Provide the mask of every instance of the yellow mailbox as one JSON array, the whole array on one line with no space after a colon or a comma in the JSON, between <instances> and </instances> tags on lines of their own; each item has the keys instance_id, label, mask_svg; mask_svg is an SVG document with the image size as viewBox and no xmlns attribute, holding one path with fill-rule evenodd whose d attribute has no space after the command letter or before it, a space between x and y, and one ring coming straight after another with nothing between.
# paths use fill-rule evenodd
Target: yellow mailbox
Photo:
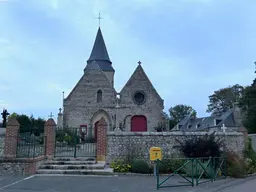
<instances>
[{"instance_id":1,"label":"yellow mailbox","mask_svg":"<svg viewBox=\"0 0 256 192\"><path fill-rule=\"evenodd\" d=\"M158 160L156 159L161 160L162 160L162 151L160 147L151 147L150 150L150 160L153 161Z\"/></svg>"}]
</instances>

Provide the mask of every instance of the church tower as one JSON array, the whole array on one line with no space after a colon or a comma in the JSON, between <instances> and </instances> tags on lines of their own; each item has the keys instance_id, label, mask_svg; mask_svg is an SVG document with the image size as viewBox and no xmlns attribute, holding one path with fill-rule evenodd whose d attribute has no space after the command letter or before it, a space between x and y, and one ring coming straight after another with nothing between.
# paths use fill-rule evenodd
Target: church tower
<instances>
[{"instance_id":1,"label":"church tower","mask_svg":"<svg viewBox=\"0 0 256 192\"><path fill-rule=\"evenodd\" d=\"M113 87L114 87L114 75L115 71L112 66L112 63L109 57L108 53L103 37L100 27L99 27L94 44L91 54L88 60L87 61L87 65L84 70L85 72L87 69L88 65L96 61L97 64L105 74L107 78L110 82Z\"/></svg>"}]
</instances>

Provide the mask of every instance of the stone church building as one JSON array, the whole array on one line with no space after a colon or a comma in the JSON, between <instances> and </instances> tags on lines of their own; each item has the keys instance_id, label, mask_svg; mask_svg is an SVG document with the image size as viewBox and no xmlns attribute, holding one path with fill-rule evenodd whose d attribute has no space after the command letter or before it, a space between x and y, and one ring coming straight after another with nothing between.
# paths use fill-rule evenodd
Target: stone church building
<instances>
[{"instance_id":1,"label":"stone church building","mask_svg":"<svg viewBox=\"0 0 256 192\"><path fill-rule=\"evenodd\" d=\"M163 111L164 107L163 100L153 86L142 67L141 62L139 62L137 67L127 82L119 93L114 89L114 79L115 71L110 60L103 36L100 28L99 27L92 51L84 70L84 73L68 96L63 100L63 115L60 111L58 118L58 126L69 127L80 127L82 126L95 128L99 120L103 117L108 125L108 131L112 131L116 129L120 129L123 131L144 132L149 131L155 131L155 127L164 122L164 116Z\"/></svg>"}]
</instances>

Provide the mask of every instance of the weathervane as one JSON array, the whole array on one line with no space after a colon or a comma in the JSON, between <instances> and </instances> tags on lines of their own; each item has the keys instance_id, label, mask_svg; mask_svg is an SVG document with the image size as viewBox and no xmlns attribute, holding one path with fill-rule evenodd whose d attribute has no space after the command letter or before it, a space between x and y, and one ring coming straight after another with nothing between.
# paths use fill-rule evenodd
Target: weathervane
<instances>
[{"instance_id":1,"label":"weathervane","mask_svg":"<svg viewBox=\"0 0 256 192\"><path fill-rule=\"evenodd\" d=\"M100 14L100 11L99 14L97 18L99 21L99 28L100 26L100 20L103 19Z\"/></svg>"}]
</instances>

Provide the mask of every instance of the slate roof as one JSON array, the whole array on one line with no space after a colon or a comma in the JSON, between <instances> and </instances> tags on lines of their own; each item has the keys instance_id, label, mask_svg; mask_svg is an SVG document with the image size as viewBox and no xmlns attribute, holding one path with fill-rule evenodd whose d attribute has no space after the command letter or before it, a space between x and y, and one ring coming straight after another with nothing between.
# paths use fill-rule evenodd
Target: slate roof
<instances>
[{"instance_id":1,"label":"slate roof","mask_svg":"<svg viewBox=\"0 0 256 192\"><path fill-rule=\"evenodd\" d=\"M114 71L113 66L112 68L112 63L109 57L108 53L104 40L100 27L99 27L94 44L91 54L88 60L87 59L87 64L89 64L93 62L94 61L96 61L100 68L104 71ZM86 68L85 69L86 71Z\"/></svg>"},{"instance_id":2,"label":"slate roof","mask_svg":"<svg viewBox=\"0 0 256 192\"><path fill-rule=\"evenodd\" d=\"M175 126L174 129L177 130L177 129L183 131L202 131L207 129L208 130L212 128L221 128L224 123L226 127L236 127L240 126L236 124L234 116L234 113L233 108L225 113L220 117L215 117L211 116L199 118L192 118L189 116L186 117Z\"/></svg>"}]
</instances>

